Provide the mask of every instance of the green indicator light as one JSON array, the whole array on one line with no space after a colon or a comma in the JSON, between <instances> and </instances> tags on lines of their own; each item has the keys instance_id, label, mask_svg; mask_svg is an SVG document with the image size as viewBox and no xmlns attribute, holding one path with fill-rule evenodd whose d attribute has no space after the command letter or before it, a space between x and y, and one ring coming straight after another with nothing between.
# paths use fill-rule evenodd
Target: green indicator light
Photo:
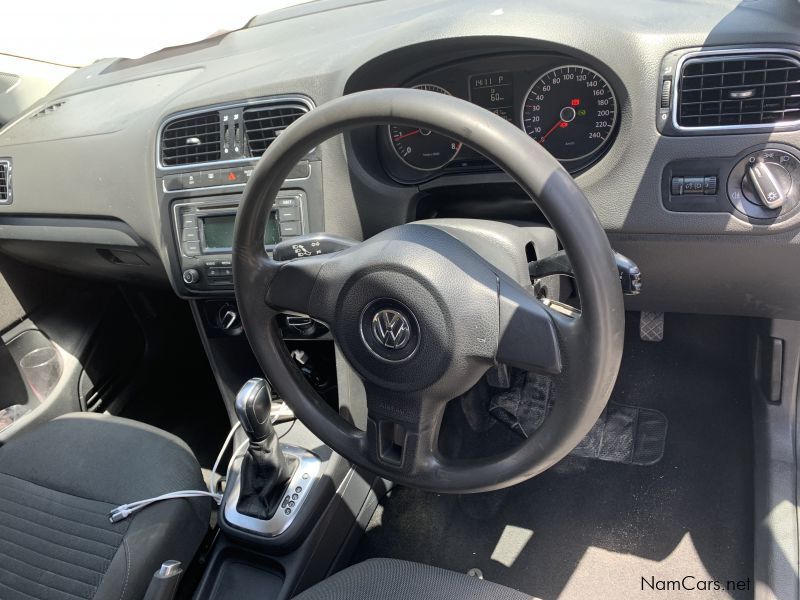
<instances>
[{"instance_id":1,"label":"green indicator light","mask_svg":"<svg viewBox=\"0 0 800 600\"><path fill-rule=\"evenodd\" d=\"M577 114L580 116L585 116L587 113L586 109L581 109L577 111Z\"/></svg>"}]
</instances>

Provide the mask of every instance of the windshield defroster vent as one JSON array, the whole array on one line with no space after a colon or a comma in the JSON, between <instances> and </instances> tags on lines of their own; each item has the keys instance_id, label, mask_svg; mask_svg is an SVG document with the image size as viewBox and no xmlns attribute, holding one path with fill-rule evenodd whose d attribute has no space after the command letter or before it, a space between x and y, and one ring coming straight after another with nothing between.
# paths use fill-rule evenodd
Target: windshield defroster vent
<instances>
[{"instance_id":1,"label":"windshield defroster vent","mask_svg":"<svg viewBox=\"0 0 800 600\"><path fill-rule=\"evenodd\" d=\"M169 122L163 129L161 139L161 163L165 166L185 165L218 161L221 157L221 125L219 112L214 111L180 118Z\"/></svg>"},{"instance_id":2,"label":"windshield defroster vent","mask_svg":"<svg viewBox=\"0 0 800 600\"><path fill-rule=\"evenodd\" d=\"M272 104L249 107L245 109L244 114L245 136L249 155L253 157L260 157L280 133L309 110L306 104L299 102L292 102L283 104Z\"/></svg>"},{"instance_id":3,"label":"windshield defroster vent","mask_svg":"<svg viewBox=\"0 0 800 600\"><path fill-rule=\"evenodd\" d=\"M66 104L66 100L62 100L60 101L54 102L46 106L31 116L31 118L39 118L50 114L54 112L62 107Z\"/></svg>"},{"instance_id":4,"label":"windshield defroster vent","mask_svg":"<svg viewBox=\"0 0 800 600\"><path fill-rule=\"evenodd\" d=\"M783 125L800 122L800 62L792 55L775 53L703 56L689 58L683 64L680 71L677 108L677 124L685 128L760 126Z\"/></svg>"}]
</instances>

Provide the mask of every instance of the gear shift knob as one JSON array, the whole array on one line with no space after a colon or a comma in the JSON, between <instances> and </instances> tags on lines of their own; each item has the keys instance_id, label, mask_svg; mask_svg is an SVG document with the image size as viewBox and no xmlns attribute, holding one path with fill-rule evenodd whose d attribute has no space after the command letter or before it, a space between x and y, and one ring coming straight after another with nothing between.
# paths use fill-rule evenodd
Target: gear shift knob
<instances>
[{"instance_id":1,"label":"gear shift knob","mask_svg":"<svg viewBox=\"0 0 800 600\"><path fill-rule=\"evenodd\" d=\"M253 443L259 443L269 438L275 431L271 422L271 395L268 383L263 378L252 378L243 385L237 395L235 405L237 416L245 433Z\"/></svg>"}]
</instances>

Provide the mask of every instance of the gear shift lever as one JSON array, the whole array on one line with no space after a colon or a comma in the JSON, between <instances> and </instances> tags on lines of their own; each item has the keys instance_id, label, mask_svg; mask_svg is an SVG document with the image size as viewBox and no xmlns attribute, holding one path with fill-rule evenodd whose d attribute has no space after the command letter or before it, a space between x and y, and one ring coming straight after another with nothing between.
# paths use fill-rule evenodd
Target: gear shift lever
<instances>
[{"instance_id":1,"label":"gear shift lever","mask_svg":"<svg viewBox=\"0 0 800 600\"><path fill-rule=\"evenodd\" d=\"M247 381L237 394L235 406L237 416L244 431L252 443L258 443L267 439L270 435L275 433L271 423L270 415L271 409L271 396L269 387L265 380L260 378L254 378Z\"/></svg>"},{"instance_id":2,"label":"gear shift lever","mask_svg":"<svg viewBox=\"0 0 800 600\"><path fill-rule=\"evenodd\" d=\"M237 395L235 407L240 422L250 441L247 452L242 459L240 474L240 495L237 507L239 513L260 519L270 519L274 514L284 494L285 487L296 467L296 459L288 460L283 453L270 417L271 405L271 396L269 387L266 381L260 378L252 378L244 384Z\"/></svg>"}]
</instances>

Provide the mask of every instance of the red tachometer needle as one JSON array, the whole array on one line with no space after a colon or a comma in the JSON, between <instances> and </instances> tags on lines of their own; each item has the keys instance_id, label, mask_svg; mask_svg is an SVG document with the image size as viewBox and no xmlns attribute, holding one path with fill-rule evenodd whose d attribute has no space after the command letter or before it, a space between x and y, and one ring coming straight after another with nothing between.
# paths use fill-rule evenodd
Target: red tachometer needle
<instances>
[{"instance_id":1,"label":"red tachometer needle","mask_svg":"<svg viewBox=\"0 0 800 600\"><path fill-rule=\"evenodd\" d=\"M539 143L543 143L550 134L562 125L562 123L566 123L563 120L559 119L559 121L545 134L540 138Z\"/></svg>"},{"instance_id":2,"label":"red tachometer needle","mask_svg":"<svg viewBox=\"0 0 800 600\"><path fill-rule=\"evenodd\" d=\"M393 141L398 141L410 136L413 135L420 133L420 129L416 129L416 130L411 131L401 135L393 138Z\"/></svg>"}]
</instances>

